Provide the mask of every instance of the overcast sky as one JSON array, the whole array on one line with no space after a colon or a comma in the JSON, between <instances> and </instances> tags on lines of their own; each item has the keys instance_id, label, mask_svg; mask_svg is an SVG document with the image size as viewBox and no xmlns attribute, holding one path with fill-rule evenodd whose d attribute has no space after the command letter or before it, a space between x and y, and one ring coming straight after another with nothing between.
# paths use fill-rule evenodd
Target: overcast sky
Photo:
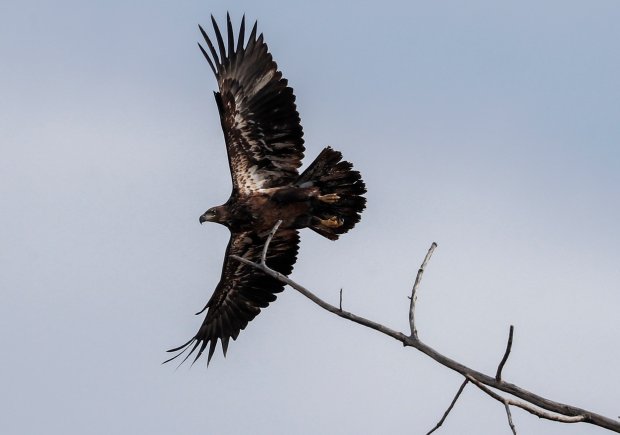
<instances>
[{"instance_id":1,"label":"overcast sky","mask_svg":"<svg viewBox=\"0 0 620 435\"><path fill-rule=\"evenodd\" d=\"M331 1L53 1L3 0L0 4L0 162L2 211L0 215L0 432L4 434L293 434L425 434L443 413L463 379L419 353L377 333L328 314L289 288L242 332L224 359L219 348L210 365L162 366L166 350L190 339L203 319L192 314L202 308L217 283L229 233L223 226L197 224L200 213L228 199L230 184L222 133L212 93L217 84L197 47L199 22L208 26L211 12L222 22L228 9L236 26L245 11L248 21L256 19L281 70L295 90L305 134L308 164L327 144L337 149L361 171L368 187L368 206L359 225L335 244L306 229L293 278L335 304L342 287L345 309L407 332L408 295L419 263L433 240L439 244L422 283L418 302L419 336L440 352L492 375L504 350L509 324L516 328L512 355L504 370L504 378L547 397L614 417L620 416L620 106L620 3L616 1L357 1L354 8ZM510 434L503 407L469 386L439 434ZM604 434L591 426L549 423L515 409L513 419L521 434Z\"/></svg>"}]
</instances>

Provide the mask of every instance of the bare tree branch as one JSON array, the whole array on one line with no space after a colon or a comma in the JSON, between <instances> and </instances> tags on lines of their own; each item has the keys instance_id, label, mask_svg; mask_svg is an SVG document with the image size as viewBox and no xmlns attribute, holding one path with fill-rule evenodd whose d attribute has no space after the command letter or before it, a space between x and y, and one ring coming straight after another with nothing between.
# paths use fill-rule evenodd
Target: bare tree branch
<instances>
[{"instance_id":1,"label":"bare tree branch","mask_svg":"<svg viewBox=\"0 0 620 435\"><path fill-rule=\"evenodd\" d=\"M503 397L493 391L471 376L466 375L466 378L484 392L491 397L505 405L510 405L518 407L540 418L558 422L569 423L586 422L596 424L591 421L588 421L588 417L585 413L571 416L550 413L540 409L530 403L519 401L509 398ZM618 432L620 431L614 428L607 428Z\"/></svg>"},{"instance_id":2,"label":"bare tree branch","mask_svg":"<svg viewBox=\"0 0 620 435\"><path fill-rule=\"evenodd\" d=\"M437 246L436 242L433 242L426 255L418 271L412 290L410 301L409 320L411 333L411 337L418 339L416 324L415 326L415 312L417 297L417 291L421 281L423 274L428 262L434 251Z\"/></svg>"},{"instance_id":3,"label":"bare tree branch","mask_svg":"<svg viewBox=\"0 0 620 435\"><path fill-rule=\"evenodd\" d=\"M262 252L261 259L261 264L266 266L266 256L270 245L273 238L279 227L282 223L282 220L278 220L277 222L271 231L266 241Z\"/></svg>"},{"instance_id":4,"label":"bare tree branch","mask_svg":"<svg viewBox=\"0 0 620 435\"><path fill-rule=\"evenodd\" d=\"M514 326L510 324L509 335L506 350L502 359L498 367L495 378L498 382L500 382L503 368L510 354L512 345L513 338Z\"/></svg>"},{"instance_id":5,"label":"bare tree branch","mask_svg":"<svg viewBox=\"0 0 620 435\"><path fill-rule=\"evenodd\" d=\"M512 413L511 415L510 405L509 407L508 403L504 403L505 408L508 420L509 425L513 433L513 435L517 435L516 429L512 419Z\"/></svg>"},{"instance_id":6,"label":"bare tree branch","mask_svg":"<svg viewBox=\"0 0 620 435\"><path fill-rule=\"evenodd\" d=\"M436 431L440 427L441 427L444 422L456 403L459 397L463 391L465 387L470 381L466 378L461 385L451 403L445 412L440 420L433 429L432 429L425 435L429 435Z\"/></svg>"},{"instance_id":7,"label":"bare tree branch","mask_svg":"<svg viewBox=\"0 0 620 435\"><path fill-rule=\"evenodd\" d=\"M420 340L415 336L408 336L379 323L340 309L326 302L299 284L282 274L268 267L265 262L257 263L231 254L231 258L262 271L266 274L290 286L322 308L338 316L372 329L391 337L407 346L413 347L425 354L442 365L460 374L476 385L483 391L500 402L519 407L541 418L566 423L584 422L620 433L620 421L615 420L581 408L553 401L513 384L495 378L470 368L440 353ZM524 402L503 398L486 387L491 387L522 399ZM267 252L269 243L267 243L263 252ZM274 227L273 234L278 227Z\"/></svg>"},{"instance_id":8,"label":"bare tree branch","mask_svg":"<svg viewBox=\"0 0 620 435\"><path fill-rule=\"evenodd\" d=\"M340 287L339 298L339 310L342 311L342 293L343 289L341 288Z\"/></svg>"}]
</instances>

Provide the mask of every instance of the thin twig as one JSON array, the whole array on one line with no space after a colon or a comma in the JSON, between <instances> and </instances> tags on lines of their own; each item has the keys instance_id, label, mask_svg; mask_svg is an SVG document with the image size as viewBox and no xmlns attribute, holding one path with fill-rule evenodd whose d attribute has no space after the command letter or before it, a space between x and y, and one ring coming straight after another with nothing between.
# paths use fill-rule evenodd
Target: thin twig
<instances>
[{"instance_id":1,"label":"thin twig","mask_svg":"<svg viewBox=\"0 0 620 435\"><path fill-rule=\"evenodd\" d=\"M339 297L339 310L342 311L342 290L343 292L342 288L340 288Z\"/></svg>"},{"instance_id":2,"label":"thin twig","mask_svg":"<svg viewBox=\"0 0 620 435\"><path fill-rule=\"evenodd\" d=\"M504 403L505 408L507 415L509 425L513 433L513 435L517 435L516 428L513 422L510 407L508 403Z\"/></svg>"},{"instance_id":3,"label":"thin twig","mask_svg":"<svg viewBox=\"0 0 620 435\"><path fill-rule=\"evenodd\" d=\"M415 323L415 310L417 298L417 290L421 281L423 274L428 262L434 251L437 246L437 243L433 242L426 255L419 269L412 289L412 293L410 299L409 321L410 325L411 333L411 337L416 338L418 337L417 333L417 329Z\"/></svg>"},{"instance_id":4,"label":"thin twig","mask_svg":"<svg viewBox=\"0 0 620 435\"><path fill-rule=\"evenodd\" d=\"M430 435L440 427L441 427L444 422L456 403L459 397L463 391L465 387L469 381L468 379L465 379L461 385L451 403L445 412L440 420L433 429L432 429L425 435Z\"/></svg>"},{"instance_id":5,"label":"thin twig","mask_svg":"<svg viewBox=\"0 0 620 435\"><path fill-rule=\"evenodd\" d=\"M529 403L519 401L509 398L505 398L494 392L472 376L466 374L466 378L488 395L498 401L506 405L510 405L518 407L540 418L567 423L574 423L588 421L585 414L581 414L570 416L551 413L541 409ZM620 431L618 429L611 427L606 427L618 432Z\"/></svg>"},{"instance_id":6,"label":"thin twig","mask_svg":"<svg viewBox=\"0 0 620 435\"><path fill-rule=\"evenodd\" d=\"M267 255L268 249L273 238L279 227L282 223L282 220L278 220L272 229L266 241L262 252L261 259L261 263L266 266L266 257Z\"/></svg>"},{"instance_id":7,"label":"thin twig","mask_svg":"<svg viewBox=\"0 0 620 435\"><path fill-rule=\"evenodd\" d=\"M498 382L501 382L501 377L503 368L510 354L513 340L514 325L510 325L509 334L507 345L504 355L498 367L495 378Z\"/></svg>"}]
</instances>

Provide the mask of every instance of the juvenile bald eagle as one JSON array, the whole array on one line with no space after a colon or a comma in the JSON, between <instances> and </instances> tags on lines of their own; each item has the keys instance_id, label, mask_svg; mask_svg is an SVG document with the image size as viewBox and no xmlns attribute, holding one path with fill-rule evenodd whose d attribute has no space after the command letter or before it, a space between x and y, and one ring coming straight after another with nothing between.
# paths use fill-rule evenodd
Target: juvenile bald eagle
<instances>
[{"instance_id":1,"label":"juvenile bald eagle","mask_svg":"<svg viewBox=\"0 0 620 435\"><path fill-rule=\"evenodd\" d=\"M257 37L257 23L245 41L245 16L241 23L236 45L231 20L227 14L227 45L224 41L215 19L211 17L217 43L217 50L205 31L199 26L209 51L198 44L217 80L220 92L214 92L224 134L232 180L232 194L225 204L211 208L200 216L199 222L216 222L226 226L232 234L226 251L220 281L208 303L198 314L208 309L199 331L186 343L169 351L178 353L167 362L190 350L183 362L198 349L194 363L210 343L207 364L211 359L219 338L225 356L230 338L235 340L242 329L276 298L276 294L283 290L285 284L229 257L233 254L255 262L259 261L267 236L278 220L283 221L269 247L267 265L285 275L291 274L297 256L299 239L298 230L306 227L333 241L358 223L366 201L362 195L367 191L359 173L352 169L352 164L342 160L342 153L326 147L302 174L297 173L305 150L302 130L293 92L272 58L261 34Z\"/></svg>"}]
</instances>

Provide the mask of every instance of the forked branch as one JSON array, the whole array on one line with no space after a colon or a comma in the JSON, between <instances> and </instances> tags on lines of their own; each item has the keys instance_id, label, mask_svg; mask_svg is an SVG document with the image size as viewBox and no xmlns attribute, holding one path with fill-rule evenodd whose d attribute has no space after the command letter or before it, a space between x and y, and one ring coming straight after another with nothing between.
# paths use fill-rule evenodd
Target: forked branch
<instances>
[{"instance_id":1,"label":"forked branch","mask_svg":"<svg viewBox=\"0 0 620 435\"><path fill-rule=\"evenodd\" d=\"M586 420L587 416L583 414L572 416L568 416L555 413L550 413L534 406L530 403L520 401L509 398L505 398L494 392L481 382L466 374L466 378L489 396L505 405L508 412L509 419L511 419L508 406L515 406L525 410L530 413L540 418L546 419L554 421L568 423L587 422L592 423ZM617 432L619 431L614 428L608 428Z\"/></svg>"},{"instance_id":2,"label":"forked branch","mask_svg":"<svg viewBox=\"0 0 620 435\"><path fill-rule=\"evenodd\" d=\"M266 242L261 259L259 263L234 255L230 257L248 265L262 271L266 274L290 286L324 309L338 316L382 333L400 342L404 345L413 347L420 351L444 366L460 374L488 395L503 404L506 410L511 430L516 433L510 411L510 406L517 406L543 419L566 423L584 422L620 433L620 421L577 407L550 400L502 379L502 370L511 350L513 327L511 330L506 350L495 376L490 376L470 368L440 353L420 340L417 336L415 325L415 298L422 275L436 245L432 244L418 272L412 292L412 296L410 308L410 325L412 329L410 336L394 330L384 325L354 314L326 302L299 284L282 274L268 267L265 260L271 241L280 224L279 222L271 232ZM444 421L456 402L467 382L464 382L440 423ZM512 395L521 400L501 396L492 389Z\"/></svg>"}]
</instances>

